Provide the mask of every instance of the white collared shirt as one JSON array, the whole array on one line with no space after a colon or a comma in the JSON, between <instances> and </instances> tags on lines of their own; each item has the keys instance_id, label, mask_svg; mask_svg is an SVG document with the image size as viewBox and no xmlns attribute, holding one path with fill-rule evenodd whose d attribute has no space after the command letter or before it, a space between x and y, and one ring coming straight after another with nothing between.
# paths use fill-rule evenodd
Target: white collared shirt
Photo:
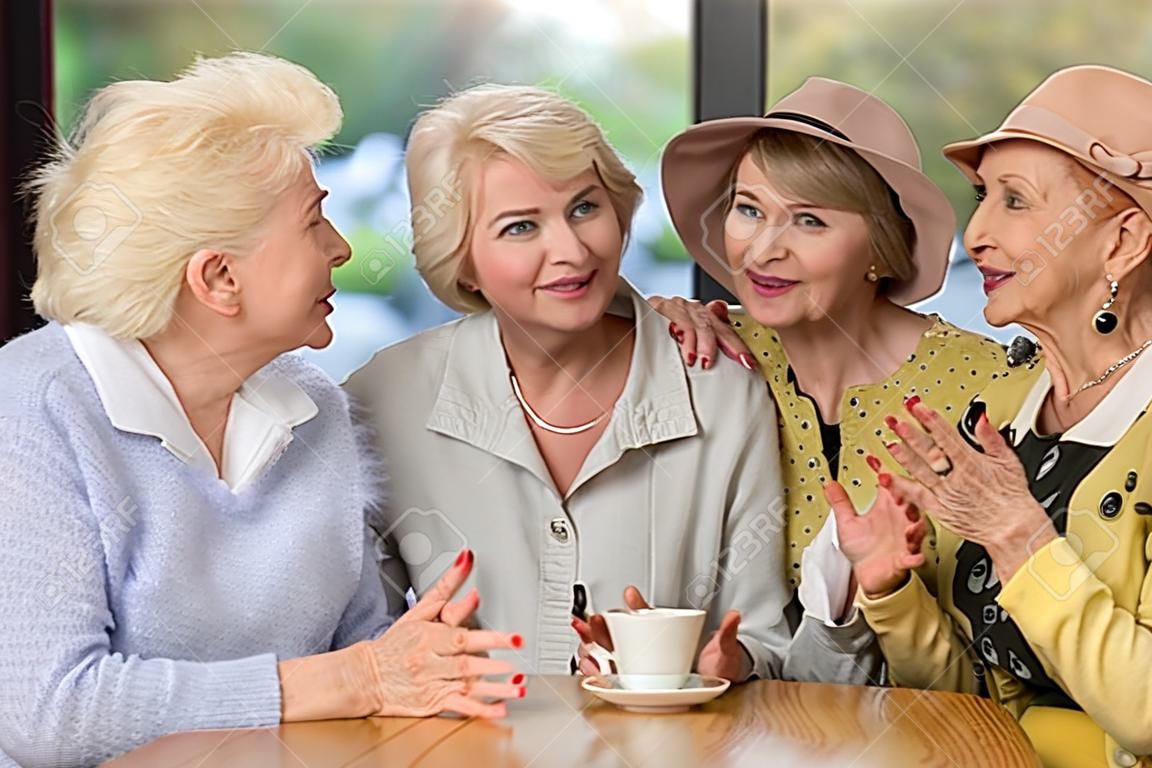
<instances>
[{"instance_id":1,"label":"white collared shirt","mask_svg":"<svg viewBox=\"0 0 1152 768\"><path fill-rule=\"evenodd\" d=\"M310 420L319 412L316 404L298 385L282 375L260 370L243 383L233 397L225 429L222 461L219 469L204 443L194 430L170 382L140 341L117 340L98 327L87 324L72 324L63 327L73 348L92 379L109 420L117 429L158 438L164 448L182 461L220 477L234 493L240 493L280 456L291 442L293 428Z\"/></svg>"}]
</instances>

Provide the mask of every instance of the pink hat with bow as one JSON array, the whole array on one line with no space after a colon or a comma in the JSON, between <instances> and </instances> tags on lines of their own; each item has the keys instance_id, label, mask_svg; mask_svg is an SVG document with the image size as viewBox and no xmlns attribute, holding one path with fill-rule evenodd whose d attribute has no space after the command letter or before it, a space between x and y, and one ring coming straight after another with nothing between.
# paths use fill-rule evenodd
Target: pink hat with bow
<instances>
[{"instance_id":1,"label":"pink hat with bow","mask_svg":"<svg viewBox=\"0 0 1152 768\"><path fill-rule=\"evenodd\" d=\"M1083 65L1058 70L1043 81L1007 116L999 129L976 139L947 145L943 150L945 157L953 163L973 182L977 182L976 169L986 148L994 142L1017 139L1037 141L1065 152L1093 171L1098 172L1129 195L1152 216L1152 82L1123 71L1098 65Z\"/></svg>"}]
</instances>

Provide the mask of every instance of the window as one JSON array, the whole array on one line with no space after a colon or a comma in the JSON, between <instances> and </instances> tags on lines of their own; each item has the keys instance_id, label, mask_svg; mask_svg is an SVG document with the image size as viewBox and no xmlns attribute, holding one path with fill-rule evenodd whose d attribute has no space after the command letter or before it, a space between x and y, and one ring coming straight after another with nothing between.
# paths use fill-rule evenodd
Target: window
<instances>
[{"instance_id":1,"label":"window","mask_svg":"<svg viewBox=\"0 0 1152 768\"><path fill-rule=\"evenodd\" d=\"M408 250L408 203L402 163L403 137L420 108L449 93L482 81L537 84L553 87L580 103L602 123L610 139L638 176L646 193L622 270L645 293L691 295L691 264L667 221L658 184L658 153L670 137L691 123L689 0L588 0L574 5L520 0L191 0L174 4L140 0L56 0L57 115L67 131L90 91L114 79L172 77L198 54L219 55L233 49L263 50L306 65L340 94L346 115L343 130L317 170L320 183L332 190L325 209L353 247L354 259L336 274L335 342L326 351L303 352L338 380L365 360L375 349L454 316L428 293L413 268Z\"/></svg>"}]
</instances>

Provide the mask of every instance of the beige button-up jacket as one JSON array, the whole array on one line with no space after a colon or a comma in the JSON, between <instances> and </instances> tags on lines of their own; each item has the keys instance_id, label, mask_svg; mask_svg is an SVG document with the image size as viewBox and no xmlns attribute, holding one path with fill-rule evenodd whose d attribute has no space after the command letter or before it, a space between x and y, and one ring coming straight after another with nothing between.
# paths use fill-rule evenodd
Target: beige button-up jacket
<instances>
[{"instance_id":1,"label":"beige button-up jacket","mask_svg":"<svg viewBox=\"0 0 1152 768\"><path fill-rule=\"evenodd\" d=\"M629 376L605 431L565 496L559 496L512 390L496 317L487 311L438 327L380 351L344 384L373 428L389 475L389 496L375 525L385 537L384 578L394 605L409 588L422 595L464 546L474 550L478 564L471 578L481 592L480 625L524 634L525 645L515 660L530 673L565 673L579 640L571 627L574 583L584 583L595 611L621 606L623 589L636 584L653 605L707 608L706 638L728 608L742 611L741 638L759 677L782 677L792 635L785 613L793 594L786 577L782 491L775 410L762 379L725 360L709 370L685 367L664 321L623 278L610 312L636 319L636 337ZM843 643L814 640L816 653L842 654ZM802 667L820 663L805 650L795 649ZM840 658L837 669L853 669L853 660Z\"/></svg>"}]
</instances>

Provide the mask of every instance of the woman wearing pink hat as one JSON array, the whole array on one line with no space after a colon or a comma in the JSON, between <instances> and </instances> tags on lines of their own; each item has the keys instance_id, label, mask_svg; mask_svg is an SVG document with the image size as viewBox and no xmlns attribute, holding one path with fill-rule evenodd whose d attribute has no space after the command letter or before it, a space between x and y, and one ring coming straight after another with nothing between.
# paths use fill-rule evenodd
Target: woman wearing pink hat
<instances>
[{"instance_id":1,"label":"woman wearing pink hat","mask_svg":"<svg viewBox=\"0 0 1152 768\"><path fill-rule=\"evenodd\" d=\"M694 126L670 141L663 158L663 189L673 223L695 261L737 297L743 306L729 328L701 305L679 299L653 301L671 319L689 365L694 364L698 334L711 334L710 324L719 323L745 366L762 373L777 405L786 499L789 576L811 621L839 627L847 637L864 620L851 615L851 565L823 545L837 546L828 501L848 499L859 508L893 500L878 491L868 467L898 469L885 450L885 417L910 393L954 416L1006 366L1003 348L994 342L904 307L935 293L942 286L955 227L954 213L942 191L921 172L918 146L908 126L888 104L850 85L813 77L772 107L765 117L716 120ZM918 534L924 523L903 520L896 533ZM902 568L920 564L923 556L913 551L899 561ZM892 572L892 562L871 563L880 575ZM821 546L803 555L815 539Z\"/></svg>"},{"instance_id":2,"label":"woman wearing pink hat","mask_svg":"<svg viewBox=\"0 0 1152 768\"><path fill-rule=\"evenodd\" d=\"M1115 69L1083 65L1058 71L1036 88L991 135L946 147L945 154L973 183L980 203L965 232L965 246L985 276L986 318L996 327L1016 322L1038 336L1044 355L1032 364L1031 374L995 382L969 405L960 422L925 403L909 403L913 423L892 421L900 440L890 452L912 478L880 476L893 493L931 514L938 530L936 567L913 572L901 568L880 579L868 562L903 560L912 550L905 539L881 535L881 520L863 529L850 504L836 505L845 554L856 563L864 615L879 637L895 682L912 686L989 693L1017 715L1047 766L1152 766L1152 690L1144 677L1152 664L1152 415L1152 354L1152 258L1152 83ZM1025 259L1033 267L1025 280L1017 271ZM889 526L904 522L885 508Z\"/></svg>"}]
</instances>

